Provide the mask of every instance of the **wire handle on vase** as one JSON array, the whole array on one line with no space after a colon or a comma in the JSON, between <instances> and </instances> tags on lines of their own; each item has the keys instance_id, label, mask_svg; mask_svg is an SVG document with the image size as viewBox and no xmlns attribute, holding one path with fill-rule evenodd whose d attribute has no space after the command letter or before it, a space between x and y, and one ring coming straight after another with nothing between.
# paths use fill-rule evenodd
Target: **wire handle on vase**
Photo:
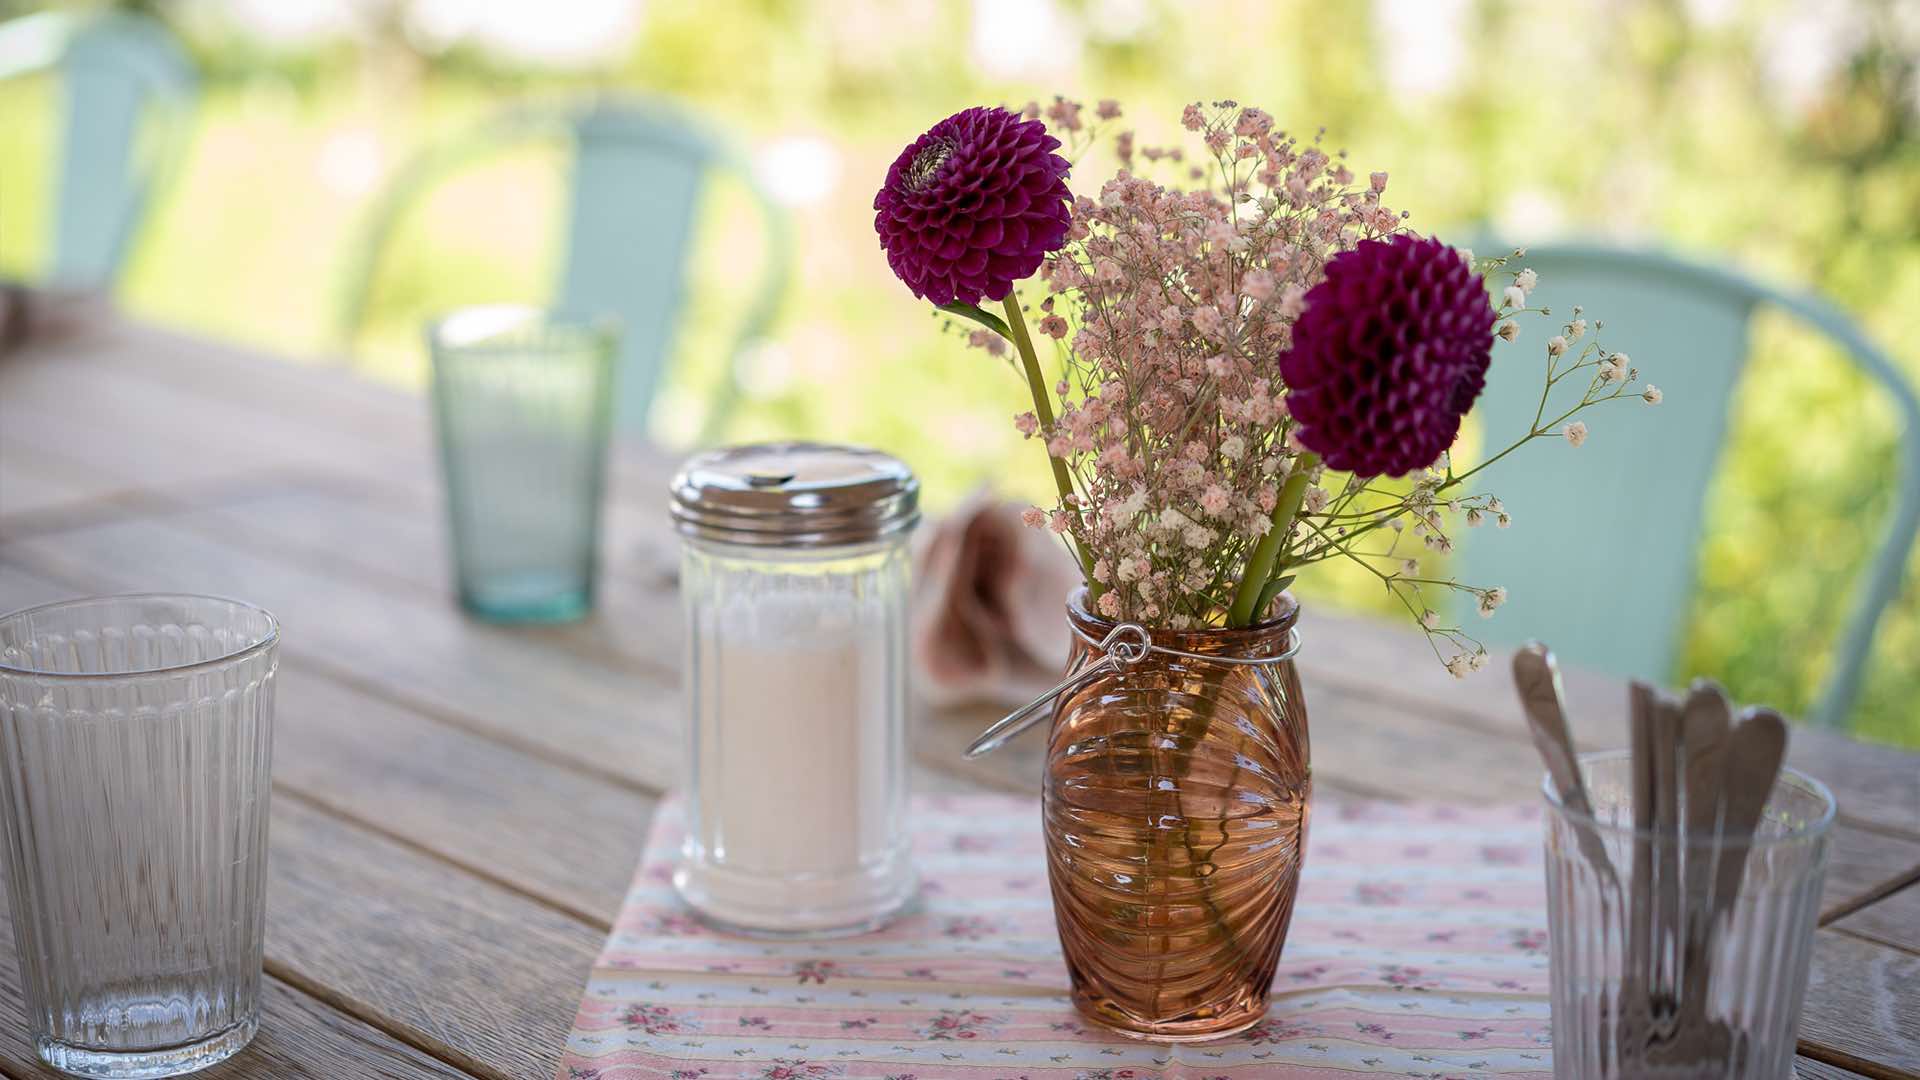
<instances>
[{"instance_id":1,"label":"wire handle on vase","mask_svg":"<svg viewBox=\"0 0 1920 1080\"><path fill-rule=\"evenodd\" d=\"M1287 647L1272 657L1246 658L1196 653L1154 644L1148 630L1139 623L1120 623L1097 642L1075 627L1076 637L1102 651L1101 659L1085 666L1087 653L1082 653L1062 681L990 726L966 748L964 758L974 759L993 751L1037 723L1054 700L1083 686L1104 674L1122 672L1136 665L1150 653L1220 664L1251 666L1265 666L1291 660L1300 651L1301 639L1297 628L1290 629Z\"/></svg>"}]
</instances>

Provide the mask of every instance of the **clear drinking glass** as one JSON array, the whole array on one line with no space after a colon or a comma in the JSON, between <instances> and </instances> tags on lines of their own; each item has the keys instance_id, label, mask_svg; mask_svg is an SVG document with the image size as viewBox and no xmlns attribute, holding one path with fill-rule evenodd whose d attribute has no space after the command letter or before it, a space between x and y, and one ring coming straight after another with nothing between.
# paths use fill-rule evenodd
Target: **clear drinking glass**
<instances>
[{"instance_id":1,"label":"clear drinking glass","mask_svg":"<svg viewBox=\"0 0 1920 1080\"><path fill-rule=\"evenodd\" d=\"M498 621L562 621L580 617L590 609L595 585L599 530L618 332L609 321L576 321L530 308L499 306L464 309L430 326L428 334L433 361L433 398L440 440L459 597L469 612Z\"/></svg>"},{"instance_id":2,"label":"clear drinking glass","mask_svg":"<svg viewBox=\"0 0 1920 1080\"><path fill-rule=\"evenodd\" d=\"M1562 805L1550 779L1544 783L1555 1077L1590 1079L1677 1077L1723 1080L1779 1080L1790 1077L1836 803L1825 785L1790 768L1781 771L1752 835L1720 837L1717 831L1680 832L1677 843L1634 828L1631 757L1623 751L1585 755L1580 763L1594 814L1580 816ZM1665 896L1675 915L1636 932L1632 908L1637 846L1649 896ZM1731 901L1718 881L1722 858L1741 882ZM1597 843L1608 859L1604 870L1588 857ZM1674 1016L1699 1017L1698 1023L1675 1023Z\"/></svg>"},{"instance_id":3,"label":"clear drinking glass","mask_svg":"<svg viewBox=\"0 0 1920 1080\"><path fill-rule=\"evenodd\" d=\"M127 1078L170 1076L209 1066L245 1047L258 1027L277 627L272 615L254 606L212 597L144 595L67 601L0 616L0 794L4 800L11 912L28 1022L38 1053L50 1065L78 1076Z\"/></svg>"}]
</instances>

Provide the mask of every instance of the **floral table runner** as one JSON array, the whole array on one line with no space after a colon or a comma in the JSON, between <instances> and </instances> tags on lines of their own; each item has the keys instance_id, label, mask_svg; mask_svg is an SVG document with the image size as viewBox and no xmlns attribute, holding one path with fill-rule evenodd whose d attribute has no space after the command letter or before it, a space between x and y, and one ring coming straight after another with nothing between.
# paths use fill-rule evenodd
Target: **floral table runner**
<instances>
[{"instance_id":1,"label":"floral table runner","mask_svg":"<svg viewBox=\"0 0 1920 1080\"><path fill-rule=\"evenodd\" d=\"M877 1080L1248 1080L1280 1077L1550 1075L1546 934L1538 816L1531 808L1481 809L1324 800L1315 808L1303 885L1266 1020L1240 1036L1174 1048L1107 1035L1081 1021L1068 999L1050 905L1035 801L991 796L917 799L914 820L924 892L916 908L881 933L826 942L767 942L723 935L703 927L678 901L668 880L684 828L678 803L663 805L624 908L590 979L561 1068L564 1080L873 1078Z\"/></svg>"}]
</instances>

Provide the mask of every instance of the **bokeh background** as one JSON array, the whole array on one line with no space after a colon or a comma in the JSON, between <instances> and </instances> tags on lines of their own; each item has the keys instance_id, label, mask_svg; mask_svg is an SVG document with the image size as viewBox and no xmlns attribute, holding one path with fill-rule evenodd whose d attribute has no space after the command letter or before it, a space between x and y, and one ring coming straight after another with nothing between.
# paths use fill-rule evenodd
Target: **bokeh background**
<instances>
[{"instance_id":1,"label":"bokeh background","mask_svg":"<svg viewBox=\"0 0 1920 1080\"><path fill-rule=\"evenodd\" d=\"M936 509L987 485L1038 495L1044 471L1009 426L1023 391L1007 370L960 346L889 275L871 229L870 198L897 149L940 117L969 104L1117 97L1146 141L1173 137L1183 102L1228 97L1265 107L1295 131L1323 125L1359 168L1391 171L1393 202L1442 237L1491 232L1529 242L1576 236L1659 244L1831 297L1920 381L1920 4L1910 0L887 0L338 0L163 0L135 5L166 20L188 42L205 80L183 167L152 211L119 296L144 318L409 385L423 381L419 320L457 303L547 296L563 234L564 159L537 147L492 157L436 190L381 263L369 326L349 339L337 326L343 293L371 204L408 158L510 103L613 91L663 97L726 139L795 223L799 266L772 333L740 359L744 399L727 436L810 435L887 446L919 469ZM1716 674L1740 697L1803 711L1817 691L1856 579L1888 510L1898 429L1891 410L1846 360L1786 321L1762 320L1710 504L1686 651L1675 677ZM702 205L689 311L655 427L667 441L692 439L766 251L743 185L724 183ZM42 263L57 103L50 79L0 83L0 276L33 276ZM1881 626L1855 734L1920 746L1920 590L1910 584ZM1372 608L1376 592L1337 575L1304 583L1315 602ZM1659 343L1635 342L1632 350L1658 382ZM0 0L0 18L50 6ZM1088 162L1076 186L1091 191L1103 170Z\"/></svg>"}]
</instances>

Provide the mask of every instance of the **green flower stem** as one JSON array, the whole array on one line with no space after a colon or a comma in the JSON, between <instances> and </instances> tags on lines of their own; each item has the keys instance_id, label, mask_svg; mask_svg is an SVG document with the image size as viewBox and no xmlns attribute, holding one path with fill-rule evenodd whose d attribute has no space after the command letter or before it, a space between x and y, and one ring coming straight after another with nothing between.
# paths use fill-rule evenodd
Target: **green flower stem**
<instances>
[{"instance_id":1,"label":"green flower stem","mask_svg":"<svg viewBox=\"0 0 1920 1080\"><path fill-rule=\"evenodd\" d=\"M1300 455L1281 490L1271 518L1272 526L1260 540L1250 558L1245 575L1238 586L1229 612L1228 625L1236 628L1250 626L1258 616L1258 600L1275 571L1275 564L1286 541L1306 493L1310 473L1320 463L1318 456L1309 452Z\"/></svg>"},{"instance_id":2,"label":"green flower stem","mask_svg":"<svg viewBox=\"0 0 1920 1080\"><path fill-rule=\"evenodd\" d=\"M1047 434L1055 425L1048 384L1041 369L1015 292L1010 290L1002 302L1011 339L1020 355L1032 398L1044 449ZM1064 461L1048 452L1048 458L1063 508L1071 505L1074 489L1071 477ZM1074 549L1088 587L1096 597L1100 586L1093 579L1093 565L1088 551L1075 539Z\"/></svg>"},{"instance_id":3,"label":"green flower stem","mask_svg":"<svg viewBox=\"0 0 1920 1080\"><path fill-rule=\"evenodd\" d=\"M1213 720L1232 667L1221 664L1199 664L1200 687L1195 722L1184 725L1181 732L1186 742L1171 752L1171 762L1162 763L1167 750L1162 740L1153 741L1155 795L1168 801L1161 820L1179 820L1179 842L1185 850L1187 870L1211 924L1230 955L1229 969L1236 972L1243 967L1248 955L1234 927L1213 896L1208 876L1199 874L1198 867L1211 864L1213 855L1230 840L1223 823L1220 841L1206 848L1194 834L1194 820L1185 813L1182 788L1190 777L1194 750L1210 736ZM1156 868L1170 876L1172 846L1176 841L1171 829L1156 830L1155 844L1146 875L1150 885ZM1165 973L1166 961L1159 962L1155 983L1156 1013L1160 994L1166 984ZM1234 770L1226 785L1230 790L1238 778L1245 755L1236 752ZM1174 781L1170 786L1158 782L1163 776ZM1161 905L1171 907L1162 890ZM1177 682L1169 671L1169 684Z\"/></svg>"}]
</instances>

